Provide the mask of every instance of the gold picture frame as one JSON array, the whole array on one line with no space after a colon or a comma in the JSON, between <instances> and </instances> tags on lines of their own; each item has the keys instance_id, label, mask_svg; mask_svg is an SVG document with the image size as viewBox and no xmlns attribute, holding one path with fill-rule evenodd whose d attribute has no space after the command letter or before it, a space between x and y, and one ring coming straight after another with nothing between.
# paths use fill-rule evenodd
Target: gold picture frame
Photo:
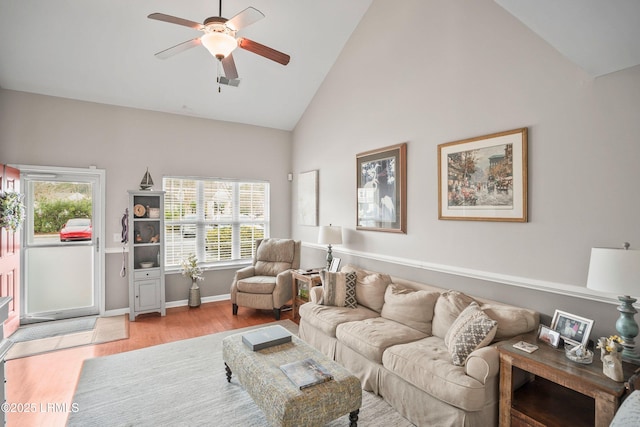
<instances>
[{"instance_id":1,"label":"gold picture frame","mask_svg":"<svg viewBox=\"0 0 640 427\"><path fill-rule=\"evenodd\" d=\"M503 221L518 222L527 222L527 154L528 146L527 127L438 145L438 218L444 220Z\"/></svg>"},{"instance_id":2,"label":"gold picture frame","mask_svg":"<svg viewBox=\"0 0 640 427\"><path fill-rule=\"evenodd\" d=\"M406 233L406 181L407 143L399 144L365 152L356 155L357 185L357 216L356 229L361 230Z\"/></svg>"}]
</instances>

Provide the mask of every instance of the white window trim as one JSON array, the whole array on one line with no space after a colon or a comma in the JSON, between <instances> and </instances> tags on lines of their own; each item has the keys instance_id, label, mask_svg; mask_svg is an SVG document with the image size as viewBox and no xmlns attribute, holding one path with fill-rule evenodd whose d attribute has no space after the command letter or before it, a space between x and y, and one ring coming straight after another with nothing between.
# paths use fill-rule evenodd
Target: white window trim
<instances>
[{"instance_id":1,"label":"white window trim","mask_svg":"<svg viewBox=\"0 0 640 427\"><path fill-rule=\"evenodd\" d=\"M204 261L198 263L204 270L212 270L232 268L251 264L251 259L240 259L241 250L240 239L240 229L242 225L251 224L264 225L264 238L270 237L270 181L221 178L178 176L164 176L163 181L163 190L169 193L165 188L165 179L191 180L196 182L196 217L195 224L196 228L195 247L197 260L206 260L205 248L206 225L232 225L232 259L228 260L208 262ZM214 221L205 219L205 198L204 185L206 181L212 181L231 183L232 187L233 207L231 220ZM264 197L264 220L241 220L240 211L240 184L264 183L267 187ZM165 226L190 225L194 223L193 221L175 220L165 220ZM181 272L180 265L167 263L165 258L166 273ZM169 199L165 196L165 205Z\"/></svg>"}]
</instances>

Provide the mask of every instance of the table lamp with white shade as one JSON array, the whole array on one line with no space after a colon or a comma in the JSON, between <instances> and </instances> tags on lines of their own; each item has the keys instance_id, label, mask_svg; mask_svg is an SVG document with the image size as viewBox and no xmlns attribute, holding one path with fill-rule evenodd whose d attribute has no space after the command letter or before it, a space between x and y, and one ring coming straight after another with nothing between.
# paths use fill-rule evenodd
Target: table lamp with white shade
<instances>
[{"instance_id":1,"label":"table lamp with white shade","mask_svg":"<svg viewBox=\"0 0 640 427\"><path fill-rule=\"evenodd\" d=\"M620 303L617 309L620 313L620 317L616 322L616 327L618 334L623 340L623 345L622 359L640 365L640 358L635 350L636 345L634 339L638 335L639 329L634 317L637 312L633 305L637 300L633 295L640 296L640 250L629 250L629 243L625 243L623 248L592 248L587 283L587 288L604 292L618 294Z\"/></svg>"},{"instance_id":2,"label":"table lamp with white shade","mask_svg":"<svg viewBox=\"0 0 640 427\"><path fill-rule=\"evenodd\" d=\"M321 244L328 245L328 247L326 259L327 263L327 268L328 270L333 259L332 252L332 245L338 244L342 244L342 231L340 226L332 226L331 224L328 226L320 226L319 229L318 243Z\"/></svg>"}]
</instances>

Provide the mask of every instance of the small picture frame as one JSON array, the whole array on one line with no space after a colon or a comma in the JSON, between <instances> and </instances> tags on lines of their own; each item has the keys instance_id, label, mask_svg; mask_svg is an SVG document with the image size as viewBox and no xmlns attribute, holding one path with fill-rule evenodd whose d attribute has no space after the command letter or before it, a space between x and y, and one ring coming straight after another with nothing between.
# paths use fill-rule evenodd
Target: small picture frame
<instances>
[{"instance_id":1,"label":"small picture frame","mask_svg":"<svg viewBox=\"0 0 640 427\"><path fill-rule=\"evenodd\" d=\"M342 259L338 258L334 257L331 262L330 266L329 267L329 272L338 272L341 260Z\"/></svg>"},{"instance_id":2,"label":"small picture frame","mask_svg":"<svg viewBox=\"0 0 640 427\"><path fill-rule=\"evenodd\" d=\"M558 348L560 341L560 333L544 325L540 325L538 333L538 338L539 340L548 344L555 348Z\"/></svg>"},{"instance_id":3,"label":"small picture frame","mask_svg":"<svg viewBox=\"0 0 640 427\"><path fill-rule=\"evenodd\" d=\"M566 342L576 345L582 344L586 347L589 341L589 337L594 321L590 319L585 318L556 309L552 320L551 329L559 333L560 337Z\"/></svg>"}]
</instances>

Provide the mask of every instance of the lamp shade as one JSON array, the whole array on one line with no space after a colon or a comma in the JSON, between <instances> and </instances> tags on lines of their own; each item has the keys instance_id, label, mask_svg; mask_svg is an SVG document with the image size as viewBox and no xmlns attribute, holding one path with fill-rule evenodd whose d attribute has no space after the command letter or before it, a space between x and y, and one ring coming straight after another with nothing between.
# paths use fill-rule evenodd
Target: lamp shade
<instances>
[{"instance_id":1,"label":"lamp shade","mask_svg":"<svg viewBox=\"0 0 640 427\"><path fill-rule=\"evenodd\" d=\"M202 43L213 56L220 60L221 60L228 56L237 46L237 42L235 38L224 32L211 31L204 34L201 38Z\"/></svg>"},{"instance_id":2,"label":"lamp shade","mask_svg":"<svg viewBox=\"0 0 640 427\"><path fill-rule=\"evenodd\" d=\"M318 243L321 244L331 245L336 244L342 244L342 231L340 226L333 226L320 226L318 239Z\"/></svg>"},{"instance_id":3,"label":"lamp shade","mask_svg":"<svg viewBox=\"0 0 640 427\"><path fill-rule=\"evenodd\" d=\"M592 248L588 275L587 286L589 289L629 296L640 296L640 250L629 250L613 248Z\"/></svg>"}]
</instances>

